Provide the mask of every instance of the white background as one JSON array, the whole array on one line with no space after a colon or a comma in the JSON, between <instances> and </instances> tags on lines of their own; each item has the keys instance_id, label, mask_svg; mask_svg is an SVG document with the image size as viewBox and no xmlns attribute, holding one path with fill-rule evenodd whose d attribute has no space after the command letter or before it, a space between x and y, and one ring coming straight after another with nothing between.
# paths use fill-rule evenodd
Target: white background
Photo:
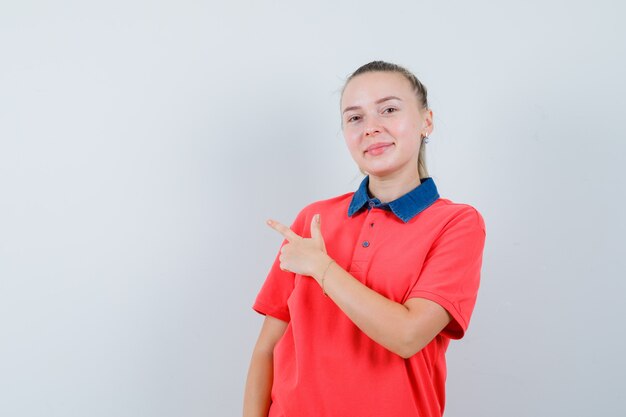
<instances>
[{"instance_id":1,"label":"white background","mask_svg":"<svg viewBox=\"0 0 626 417\"><path fill-rule=\"evenodd\" d=\"M155 1L57 2L2 0L0 10L0 416L180 417L239 415L249 358L263 318L250 308L283 239L263 222L270 216L288 225L306 203L355 190L362 178L343 142L339 114L339 91L346 77L361 65L377 58L407 66L427 86L436 124L428 148L428 167L443 197L475 206L485 218L487 232L481 291L467 336L450 346L447 416L620 416L626 413L623 400L625 263L624 178L625 43L624 4L617 1L431 2Z\"/></svg>"}]
</instances>

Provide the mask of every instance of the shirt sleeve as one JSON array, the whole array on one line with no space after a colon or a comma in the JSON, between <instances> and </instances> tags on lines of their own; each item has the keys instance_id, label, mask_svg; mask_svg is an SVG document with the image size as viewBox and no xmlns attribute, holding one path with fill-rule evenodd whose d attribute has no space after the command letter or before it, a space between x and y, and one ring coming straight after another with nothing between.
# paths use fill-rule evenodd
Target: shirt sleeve
<instances>
[{"instance_id":1,"label":"shirt sleeve","mask_svg":"<svg viewBox=\"0 0 626 417\"><path fill-rule=\"evenodd\" d=\"M280 269L280 250L289 241L283 239L266 279L257 295L252 307L257 312L264 315L268 315L277 318L286 322L290 322L290 315L287 302L294 288L295 273L288 271L284 271ZM304 227L305 213L303 208L289 227L299 235L303 236L302 232Z\"/></svg>"},{"instance_id":2,"label":"shirt sleeve","mask_svg":"<svg viewBox=\"0 0 626 417\"><path fill-rule=\"evenodd\" d=\"M410 291L407 298L420 297L436 302L446 309L452 317L451 321L442 332L446 336L453 339L459 339L463 337L467 329L477 296L479 284L486 233L484 220L477 210L470 206L468 210L464 210L448 222L430 249L424 262L419 276L414 286Z\"/></svg>"}]
</instances>

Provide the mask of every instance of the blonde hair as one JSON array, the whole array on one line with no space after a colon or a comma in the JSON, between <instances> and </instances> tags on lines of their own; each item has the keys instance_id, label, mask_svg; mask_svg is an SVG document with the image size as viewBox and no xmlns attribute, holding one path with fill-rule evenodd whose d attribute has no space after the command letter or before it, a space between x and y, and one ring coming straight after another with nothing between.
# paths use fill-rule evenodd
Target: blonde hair
<instances>
[{"instance_id":1,"label":"blonde hair","mask_svg":"<svg viewBox=\"0 0 626 417\"><path fill-rule=\"evenodd\" d=\"M360 67L349 76L344 84L341 93L341 98L347 85L355 76L369 72L394 72L403 75L411 84L418 100L421 110L428 110L427 91L426 87L420 82L414 74L405 68L396 64L383 61L372 61ZM427 178L429 175L426 164L426 149L424 140L426 136L421 138L420 150L418 157L418 172L420 178ZM359 168L363 175L367 175L364 171Z\"/></svg>"}]
</instances>

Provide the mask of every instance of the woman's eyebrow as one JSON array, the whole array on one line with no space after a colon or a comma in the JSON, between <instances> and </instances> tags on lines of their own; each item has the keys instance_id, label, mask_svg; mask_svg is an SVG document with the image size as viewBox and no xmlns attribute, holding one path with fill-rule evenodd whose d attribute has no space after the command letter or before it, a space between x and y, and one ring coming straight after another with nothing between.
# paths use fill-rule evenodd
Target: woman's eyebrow
<instances>
[{"instance_id":1,"label":"woman's eyebrow","mask_svg":"<svg viewBox=\"0 0 626 417\"><path fill-rule=\"evenodd\" d=\"M375 101L375 104L379 104L386 101L394 99L397 100L401 101L403 100L398 97L394 96L387 96L382 98ZM359 106L349 106L351 107L347 107L343 110L342 114L348 111L359 109L362 108Z\"/></svg>"}]
</instances>

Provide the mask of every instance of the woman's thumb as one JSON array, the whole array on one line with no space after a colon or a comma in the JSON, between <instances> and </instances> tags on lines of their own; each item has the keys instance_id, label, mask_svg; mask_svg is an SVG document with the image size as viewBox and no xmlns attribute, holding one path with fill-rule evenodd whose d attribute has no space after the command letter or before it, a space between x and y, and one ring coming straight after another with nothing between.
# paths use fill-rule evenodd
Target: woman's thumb
<instances>
[{"instance_id":1,"label":"woman's thumb","mask_svg":"<svg viewBox=\"0 0 626 417\"><path fill-rule=\"evenodd\" d=\"M313 217L311 224L311 237L317 239L321 238L321 221L320 214L315 214Z\"/></svg>"}]
</instances>

